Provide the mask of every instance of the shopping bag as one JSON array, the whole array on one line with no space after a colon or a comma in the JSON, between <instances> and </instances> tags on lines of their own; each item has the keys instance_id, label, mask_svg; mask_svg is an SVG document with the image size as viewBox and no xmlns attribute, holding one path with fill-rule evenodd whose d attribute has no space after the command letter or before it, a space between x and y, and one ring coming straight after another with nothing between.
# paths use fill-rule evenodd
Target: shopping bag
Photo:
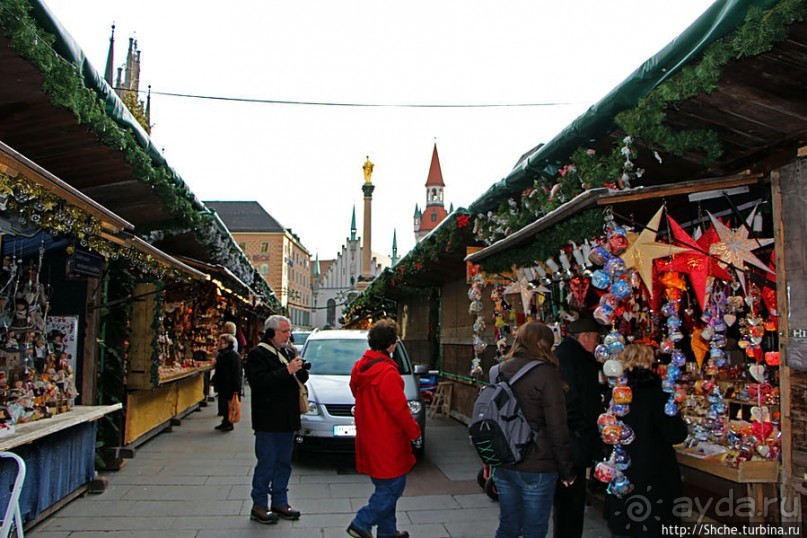
<instances>
[{"instance_id":1,"label":"shopping bag","mask_svg":"<svg viewBox=\"0 0 807 538\"><path fill-rule=\"evenodd\" d=\"M239 396L236 392L229 401L228 404L228 421L232 424L238 423L240 421L241 409L241 404Z\"/></svg>"},{"instance_id":2,"label":"shopping bag","mask_svg":"<svg viewBox=\"0 0 807 538\"><path fill-rule=\"evenodd\" d=\"M299 403L300 413L304 414L308 413L309 409L308 396L308 392L307 387L303 384L298 382L300 387L299 394Z\"/></svg>"}]
</instances>

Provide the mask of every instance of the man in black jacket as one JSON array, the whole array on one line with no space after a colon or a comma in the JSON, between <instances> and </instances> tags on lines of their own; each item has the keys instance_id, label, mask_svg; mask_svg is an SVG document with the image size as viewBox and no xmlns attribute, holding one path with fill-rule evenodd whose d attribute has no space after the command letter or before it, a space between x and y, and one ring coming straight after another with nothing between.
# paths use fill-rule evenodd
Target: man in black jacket
<instances>
[{"instance_id":1,"label":"man in black jacket","mask_svg":"<svg viewBox=\"0 0 807 538\"><path fill-rule=\"evenodd\" d=\"M291 472L291 463L294 435L300 427L300 384L308 381L308 373L303 367L303 362L287 345L291 332L290 319L275 314L265 321L265 332L262 342L250 351L247 358L246 372L251 390L252 427L255 432L255 452L257 461L253 476L251 495L253 502L250 519L265 524L277 523L279 517L296 521L300 516L300 512L291 508L288 502L288 484Z\"/></svg>"},{"instance_id":2,"label":"man in black jacket","mask_svg":"<svg viewBox=\"0 0 807 538\"><path fill-rule=\"evenodd\" d=\"M582 317L568 325L568 334L554 351L560 362L560 376L567 387L566 394L567 421L570 433L575 479L571 487L557 487L553 514L554 536L572 538L582 537L586 495L586 470L600 454L600 440L596 421L605 408L602 397L603 391L599 376L600 366L592 353L599 342L599 325L591 317Z\"/></svg>"}]
</instances>

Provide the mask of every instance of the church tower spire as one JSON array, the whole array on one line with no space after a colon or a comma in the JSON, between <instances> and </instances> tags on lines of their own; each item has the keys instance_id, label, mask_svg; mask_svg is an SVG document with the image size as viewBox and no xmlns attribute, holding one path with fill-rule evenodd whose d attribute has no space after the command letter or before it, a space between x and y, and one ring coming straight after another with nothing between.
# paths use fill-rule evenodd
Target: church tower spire
<instances>
[{"instance_id":1,"label":"church tower spire","mask_svg":"<svg viewBox=\"0 0 807 538\"><path fill-rule=\"evenodd\" d=\"M416 205L415 220L415 234L418 241L424 237L435 228L448 215L444 206L444 191L445 185L443 180L439 157L435 141L433 149L427 180L425 185L427 198L426 207L421 211Z\"/></svg>"},{"instance_id":2,"label":"church tower spire","mask_svg":"<svg viewBox=\"0 0 807 538\"><path fill-rule=\"evenodd\" d=\"M395 228L393 232L392 251L391 262L391 266L395 266L397 262L397 232Z\"/></svg>"},{"instance_id":3,"label":"church tower spire","mask_svg":"<svg viewBox=\"0 0 807 538\"><path fill-rule=\"evenodd\" d=\"M150 116L151 110L150 112L151 92L151 84L148 85L148 90L145 109L145 118L146 122L149 127L148 132L150 132L150 128L151 124Z\"/></svg>"},{"instance_id":4,"label":"church tower spire","mask_svg":"<svg viewBox=\"0 0 807 538\"><path fill-rule=\"evenodd\" d=\"M350 240L355 242L356 238L356 231L357 233L356 222L355 205L354 203L352 214L351 226L350 231Z\"/></svg>"},{"instance_id":5,"label":"church tower spire","mask_svg":"<svg viewBox=\"0 0 807 538\"><path fill-rule=\"evenodd\" d=\"M114 40L115 24L113 23L111 27L111 34L109 40L109 46L108 53L105 70L104 78L107 83L111 87L113 87L114 67Z\"/></svg>"}]
</instances>

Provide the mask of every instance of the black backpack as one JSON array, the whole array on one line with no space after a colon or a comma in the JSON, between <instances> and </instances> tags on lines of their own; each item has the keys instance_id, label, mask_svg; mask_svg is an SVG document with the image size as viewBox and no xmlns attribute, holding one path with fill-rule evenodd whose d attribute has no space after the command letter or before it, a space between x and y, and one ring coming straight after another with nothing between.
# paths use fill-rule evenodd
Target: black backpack
<instances>
[{"instance_id":1,"label":"black backpack","mask_svg":"<svg viewBox=\"0 0 807 538\"><path fill-rule=\"evenodd\" d=\"M491 368L491 378L496 380L482 388L474 404L472 420L469 428L471 442L484 464L494 466L519 463L523 459L534 442L537 432L530 427L511 388L519 380L532 369L544 363L540 361L531 361L515 373L509 382L503 380L498 371L498 365Z\"/></svg>"}]
</instances>

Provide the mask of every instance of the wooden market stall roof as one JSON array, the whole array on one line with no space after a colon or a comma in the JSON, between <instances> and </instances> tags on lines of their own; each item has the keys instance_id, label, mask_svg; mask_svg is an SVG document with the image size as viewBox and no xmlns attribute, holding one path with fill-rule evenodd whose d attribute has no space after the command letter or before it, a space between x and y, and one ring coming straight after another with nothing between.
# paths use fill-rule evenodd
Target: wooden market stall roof
<instances>
[{"instance_id":1,"label":"wooden market stall roof","mask_svg":"<svg viewBox=\"0 0 807 538\"><path fill-rule=\"evenodd\" d=\"M172 255L183 255L225 266L242 280L256 282L260 277L217 217L197 198L184 181L172 168L130 111L89 61L80 46L41 0L24 0L3 6L0 10L0 107L0 139L56 175L64 182L132 225L136 234L159 249ZM267 299L271 302L271 289L266 285Z\"/></svg>"},{"instance_id":2,"label":"wooden market stall roof","mask_svg":"<svg viewBox=\"0 0 807 538\"><path fill-rule=\"evenodd\" d=\"M87 213L97 218L105 230L112 233L117 233L124 230L134 230L133 225L82 193L47 170L18 152L0 140L0 171L12 177L22 174L28 179L35 182L65 201L80 208Z\"/></svg>"},{"instance_id":3,"label":"wooden market stall roof","mask_svg":"<svg viewBox=\"0 0 807 538\"><path fill-rule=\"evenodd\" d=\"M132 233L133 225L86 196L50 172L0 141L0 172L11 178L18 178L35 183L65 202L80 209L101 222L100 237L120 246L131 248L153 258L161 264L179 271L195 279L207 280L207 276L139 238Z\"/></svg>"},{"instance_id":4,"label":"wooden market stall roof","mask_svg":"<svg viewBox=\"0 0 807 538\"><path fill-rule=\"evenodd\" d=\"M517 248L536 240L537 235L583 210L598 206L605 206L629 203L636 203L648 200L664 200L667 204L689 203L689 195L700 193L709 193L715 199L723 198L737 188L761 184L763 177L759 174L742 174L723 178L713 178L660 185L644 186L619 191L603 188L592 189L585 191L573 199L521 229L481 250L468 255L465 260L472 263L479 263L496 254ZM633 214L640 213L642 220L658 208L653 204L642 211L638 206L634 207ZM678 202L675 197L688 197ZM755 195L749 191L749 198L753 199Z\"/></svg>"},{"instance_id":5,"label":"wooden market stall roof","mask_svg":"<svg viewBox=\"0 0 807 538\"><path fill-rule=\"evenodd\" d=\"M807 142L807 32L804 2L800 0L716 0L703 15L667 46L645 62L631 75L551 140L528 153L507 176L493 185L468 207L472 216L494 210L499 204L531 187L536 178L553 178L578 148L589 148L605 154L626 135L615 122L618 115L648 104L653 92L666 83L673 84L689 76L689 84L695 86L705 80L712 81L704 90L665 103L642 118L646 134L656 128L655 134L714 132L721 145L721 153L710 160L702 147L676 155L658 143L639 153L634 161L635 168L645 169L642 184L665 184L692 179L727 176L749 168L753 172L765 172L793 159L796 149ZM698 64L714 46L733 55L721 68ZM758 50L771 32L779 32L768 49ZM759 31L763 24L761 20L776 28L765 27L768 36ZM653 125L651 115L662 119L660 125ZM749 21L761 27L743 26Z\"/></svg>"}]
</instances>

